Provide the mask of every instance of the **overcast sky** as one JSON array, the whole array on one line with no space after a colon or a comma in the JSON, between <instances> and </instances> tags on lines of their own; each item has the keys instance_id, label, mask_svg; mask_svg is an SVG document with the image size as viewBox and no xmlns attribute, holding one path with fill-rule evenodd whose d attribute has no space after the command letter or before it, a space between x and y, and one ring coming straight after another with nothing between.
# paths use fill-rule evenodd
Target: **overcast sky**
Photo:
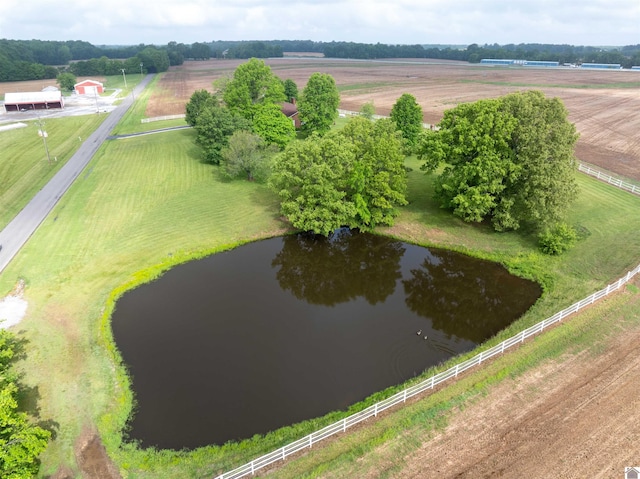
<instances>
[{"instance_id":1,"label":"overcast sky","mask_svg":"<svg viewBox=\"0 0 640 479\"><path fill-rule=\"evenodd\" d=\"M73 0L3 0L0 15L0 38L12 39L83 40L96 45L165 44L171 41L187 44L218 40L286 40L345 41L396 44L469 44L546 43L599 46L640 44L640 0L226 0L115 0L101 1Z\"/></svg>"}]
</instances>

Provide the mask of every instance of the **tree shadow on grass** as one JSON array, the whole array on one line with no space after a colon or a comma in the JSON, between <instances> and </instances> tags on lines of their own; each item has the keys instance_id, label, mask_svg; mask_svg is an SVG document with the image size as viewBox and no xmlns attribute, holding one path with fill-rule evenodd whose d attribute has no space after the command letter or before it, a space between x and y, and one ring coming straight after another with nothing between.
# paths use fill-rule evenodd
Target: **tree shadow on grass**
<instances>
[{"instance_id":1,"label":"tree shadow on grass","mask_svg":"<svg viewBox=\"0 0 640 479\"><path fill-rule=\"evenodd\" d=\"M25 413L36 420L36 425L50 432L52 439L56 439L60 424L52 419L42 419L40 415L40 409L39 402L41 398L38 386L31 386L24 383L24 374L15 374L15 383L18 388L17 398L18 406L18 410ZM13 366L18 362L26 359L27 356L26 347L29 341L18 333L10 336L8 340L8 346L15 352L9 363L9 369L14 370Z\"/></svg>"}]
</instances>

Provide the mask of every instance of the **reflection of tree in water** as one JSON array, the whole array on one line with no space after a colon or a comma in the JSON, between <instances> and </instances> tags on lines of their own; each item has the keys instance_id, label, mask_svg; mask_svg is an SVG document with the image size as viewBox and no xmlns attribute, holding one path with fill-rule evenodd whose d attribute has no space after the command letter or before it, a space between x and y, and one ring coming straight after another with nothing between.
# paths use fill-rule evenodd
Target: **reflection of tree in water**
<instances>
[{"instance_id":1,"label":"reflection of tree in water","mask_svg":"<svg viewBox=\"0 0 640 479\"><path fill-rule=\"evenodd\" d=\"M272 262L272 267L280 267L277 273L277 278L282 289L291 291L296 297L309 303L331 306L340 303L344 303L361 296L371 304L382 302L394 292L397 280L401 277L400 268L400 260L405 250L401 242L369 234L352 232L347 229L341 229L328 238L321 236L299 234L285 237L283 241L283 247Z\"/></svg>"},{"instance_id":2,"label":"reflection of tree in water","mask_svg":"<svg viewBox=\"0 0 640 479\"><path fill-rule=\"evenodd\" d=\"M418 315L432 319L433 327L444 332L448 335L452 335L479 343L494 335L527 311L539 296L541 291L537 284L511 275L501 265L468 257L457 253L441 250L431 250L431 255L427 256L420 267L411 270L412 278L408 280L403 280L407 306Z\"/></svg>"}]
</instances>

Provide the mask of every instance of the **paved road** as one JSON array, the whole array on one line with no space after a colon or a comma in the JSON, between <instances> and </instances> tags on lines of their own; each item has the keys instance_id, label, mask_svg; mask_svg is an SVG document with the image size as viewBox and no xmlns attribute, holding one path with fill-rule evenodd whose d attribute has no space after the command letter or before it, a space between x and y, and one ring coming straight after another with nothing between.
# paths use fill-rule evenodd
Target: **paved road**
<instances>
[{"instance_id":1,"label":"paved road","mask_svg":"<svg viewBox=\"0 0 640 479\"><path fill-rule=\"evenodd\" d=\"M94 133L87 138L73 156L0 233L0 273L2 272L46 217L89 162L116 125L122 118L133 102L133 95L128 95L118 107L112 111ZM134 94L139 95L151 80L154 75L148 75L134 88Z\"/></svg>"}]
</instances>

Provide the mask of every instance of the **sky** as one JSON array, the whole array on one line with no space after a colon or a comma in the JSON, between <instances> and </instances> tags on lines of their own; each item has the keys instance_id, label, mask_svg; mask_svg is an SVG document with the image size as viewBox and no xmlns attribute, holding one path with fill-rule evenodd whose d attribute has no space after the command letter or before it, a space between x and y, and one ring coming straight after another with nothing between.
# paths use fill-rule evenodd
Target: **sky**
<instances>
[{"instance_id":1,"label":"sky","mask_svg":"<svg viewBox=\"0 0 640 479\"><path fill-rule=\"evenodd\" d=\"M463 45L476 44L543 43L600 46L619 46L640 44L640 0L275 0L117 0L99 1L77 0L2 0L0 19L0 39L81 40L97 45L136 45L141 43L163 45L171 41L187 44L220 40L303 40L398 44L444 44Z\"/></svg>"}]
</instances>

